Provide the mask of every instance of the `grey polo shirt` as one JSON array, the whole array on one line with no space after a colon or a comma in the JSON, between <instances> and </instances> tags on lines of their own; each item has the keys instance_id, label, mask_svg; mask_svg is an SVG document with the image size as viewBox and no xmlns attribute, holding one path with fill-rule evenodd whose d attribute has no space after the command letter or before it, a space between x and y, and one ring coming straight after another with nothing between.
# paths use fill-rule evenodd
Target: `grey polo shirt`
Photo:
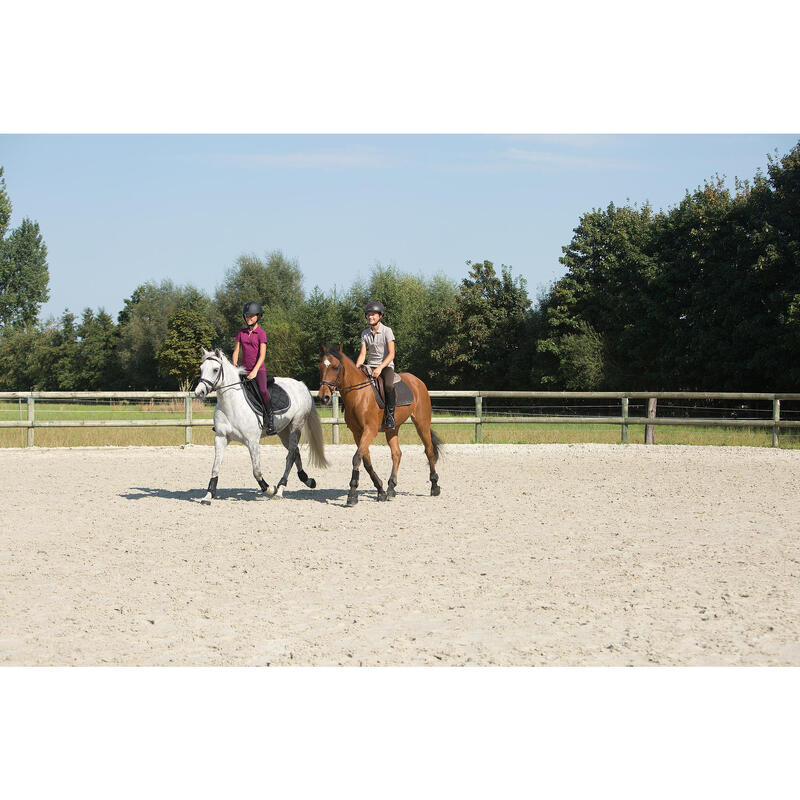
<instances>
[{"instance_id":1,"label":"grey polo shirt","mask_svg":"<svg viewBox=\"0 0 800 800\"><path fill-rule=\"evenodd\" d=\"M365 363L371 367L378 367L388 354L388 342L395 341L395 337L391 328L382 324L378 328L378 332L373 335L371 328L365 329L362 333L361 338L367 349L367 357ZM394 360L387 365L393 369L394 367Z\"/></svg>"}]
</instances>

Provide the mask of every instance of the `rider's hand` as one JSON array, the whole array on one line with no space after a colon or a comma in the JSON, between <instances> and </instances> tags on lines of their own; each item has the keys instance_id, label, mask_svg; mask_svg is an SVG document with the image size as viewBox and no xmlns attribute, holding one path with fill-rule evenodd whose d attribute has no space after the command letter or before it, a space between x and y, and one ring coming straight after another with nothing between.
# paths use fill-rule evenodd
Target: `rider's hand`
<instances>
[{"instance_id":1,"label":"rider's hand","mask_svg":"<svg viewBox=\"0 0 800 800\"><path fill-rule=\"evenodd\" d=\"M247 379L249 380L253 380L255 378L256 374L257 371L252 371L247 375Z\"/></svg>"},{"instance_id":2,"label":"rider's hand","mask_svg":"<svg viewBox=\"0 0 800 800\"><path fill-rule=\"evenodd\" d=\"M372 372L372 376L376 378L380 376L382 369L382 367L378 366L380 367L375 367Z\"/></svg>"}]
</instances>

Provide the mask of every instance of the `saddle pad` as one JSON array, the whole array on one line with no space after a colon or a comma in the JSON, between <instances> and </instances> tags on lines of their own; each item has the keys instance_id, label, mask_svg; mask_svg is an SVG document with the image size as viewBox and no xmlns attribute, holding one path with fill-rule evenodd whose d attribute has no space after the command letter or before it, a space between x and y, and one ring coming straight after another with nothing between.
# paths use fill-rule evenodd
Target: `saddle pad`
<instances>
[{"instance_id":1,"label":"saddle pad","mask_svg":"<svg viewBox=\"0 0 800 800\"><path fill-rule=\"evenodd\" d=\"M411 405L414 399L413 391L408 384L403 381L400 375L396 373L393 387L395 391L395 407L399 407ZM372 384L373 392L379 408L383 409L385 406L383 399L377 385L377 381L372 380Z\"/></svg>"},{"instance_id":2,"label":"saddle pad","mask_svg":"<svg viewBox=\"0 0 800 800\"><path fill-rule=\"evenodd\" d=\"M290 401L287 393L281 386L274 382L274 378L268 378L268 387L273 410L273 414L283 414L290 408ZM246 400L253 410L259 417L263 416L263 410L261 396L258 390L257 384L253 381L242 380Z\"/></svg>"}]
</instances>

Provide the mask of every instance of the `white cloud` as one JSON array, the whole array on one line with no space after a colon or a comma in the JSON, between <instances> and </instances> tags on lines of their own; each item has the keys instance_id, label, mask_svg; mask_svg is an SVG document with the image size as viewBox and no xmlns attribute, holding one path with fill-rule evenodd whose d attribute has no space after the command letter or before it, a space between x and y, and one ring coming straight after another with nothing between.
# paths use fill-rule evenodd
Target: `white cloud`
<instances>
[{"instance_id":1,"label":"white cloud","mask_svg":"<svg viewBox=\"0 0 800 800\"><path fill-rule=\"evenodd\" d=\"M632 170L641 169L643 165L635 161L598 156L578 155L515 148L511 148L498 155L498 159L517 163L549 168L584 170L589 169L598 170Z\"/></svg>"}]
</instances>

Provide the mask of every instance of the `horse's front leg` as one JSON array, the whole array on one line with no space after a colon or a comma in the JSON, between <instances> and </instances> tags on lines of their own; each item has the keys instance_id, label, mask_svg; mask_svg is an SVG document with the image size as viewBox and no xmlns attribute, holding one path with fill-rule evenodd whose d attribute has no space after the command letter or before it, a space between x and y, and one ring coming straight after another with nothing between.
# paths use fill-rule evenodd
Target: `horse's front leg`
<instances>
[{"instance_id":1,"label":"horse's front leg","mask_svg":"<svg viewBox=\"0 0 800 800\"><path fill-rule=\"evenodd\" d=\"M357 504L358 500L357 490L359 482L359 468L363 459L364 452L368 452L368 448L370 443L374 438L377 432L376 430L364 429L356 439L358 446L352 462L353 467L347 501L347 505L350 506Z\"/></svg>"},{"instance_id":2,"label":"horse's front leg","mask_svg":"<svg viewBox=\"0 0 800 800\"><path fill-rule=\"evenodd\" d=\"M288 481L288 476L299 450L300 431L295 431L290 433L288 429L284 429L278 434L287 451L285 463L285 470L275 489L273 494L279 498L283 497L283 491Z\"/></svg>"},{"instance_id":3,"label":"horse's front leg","mask_svg":"<svg viewBox=\"0 0 800 800\"><path fill-rule=\"evenodd\" d=\"M390 447L392 458L392 471L388 482L386 499L391 501L396 495L395 488L397 484L397 477L402 454L399 444L399 440L396 429L386 433L387 441Z\"/></svg>"},{"instance_id":4,"label":"horse's front leg","mask_svg":"<svg viewBox=\"0 0 800 800\"><path fill-rule=\"evenodd\" d=\"M216 498L218 478L218 476L227 443L227 436L218 434L214 437L215 455L211 475L206 494L201 501L204 504L209 505L212 499Z\"/></svg>"},{"instance_id":5,"label":"horse's front leg","mask_svg":"<svg viewBox=\"0 0 800 800\"><path fill-rule=\"evenodd\" d=\"M263 478L260 465L260 441L257 436L253 439L247 439L247 445L251 459L254 476L263 493L267 493L270 487Z\"/></svg>"}]
</instances>

